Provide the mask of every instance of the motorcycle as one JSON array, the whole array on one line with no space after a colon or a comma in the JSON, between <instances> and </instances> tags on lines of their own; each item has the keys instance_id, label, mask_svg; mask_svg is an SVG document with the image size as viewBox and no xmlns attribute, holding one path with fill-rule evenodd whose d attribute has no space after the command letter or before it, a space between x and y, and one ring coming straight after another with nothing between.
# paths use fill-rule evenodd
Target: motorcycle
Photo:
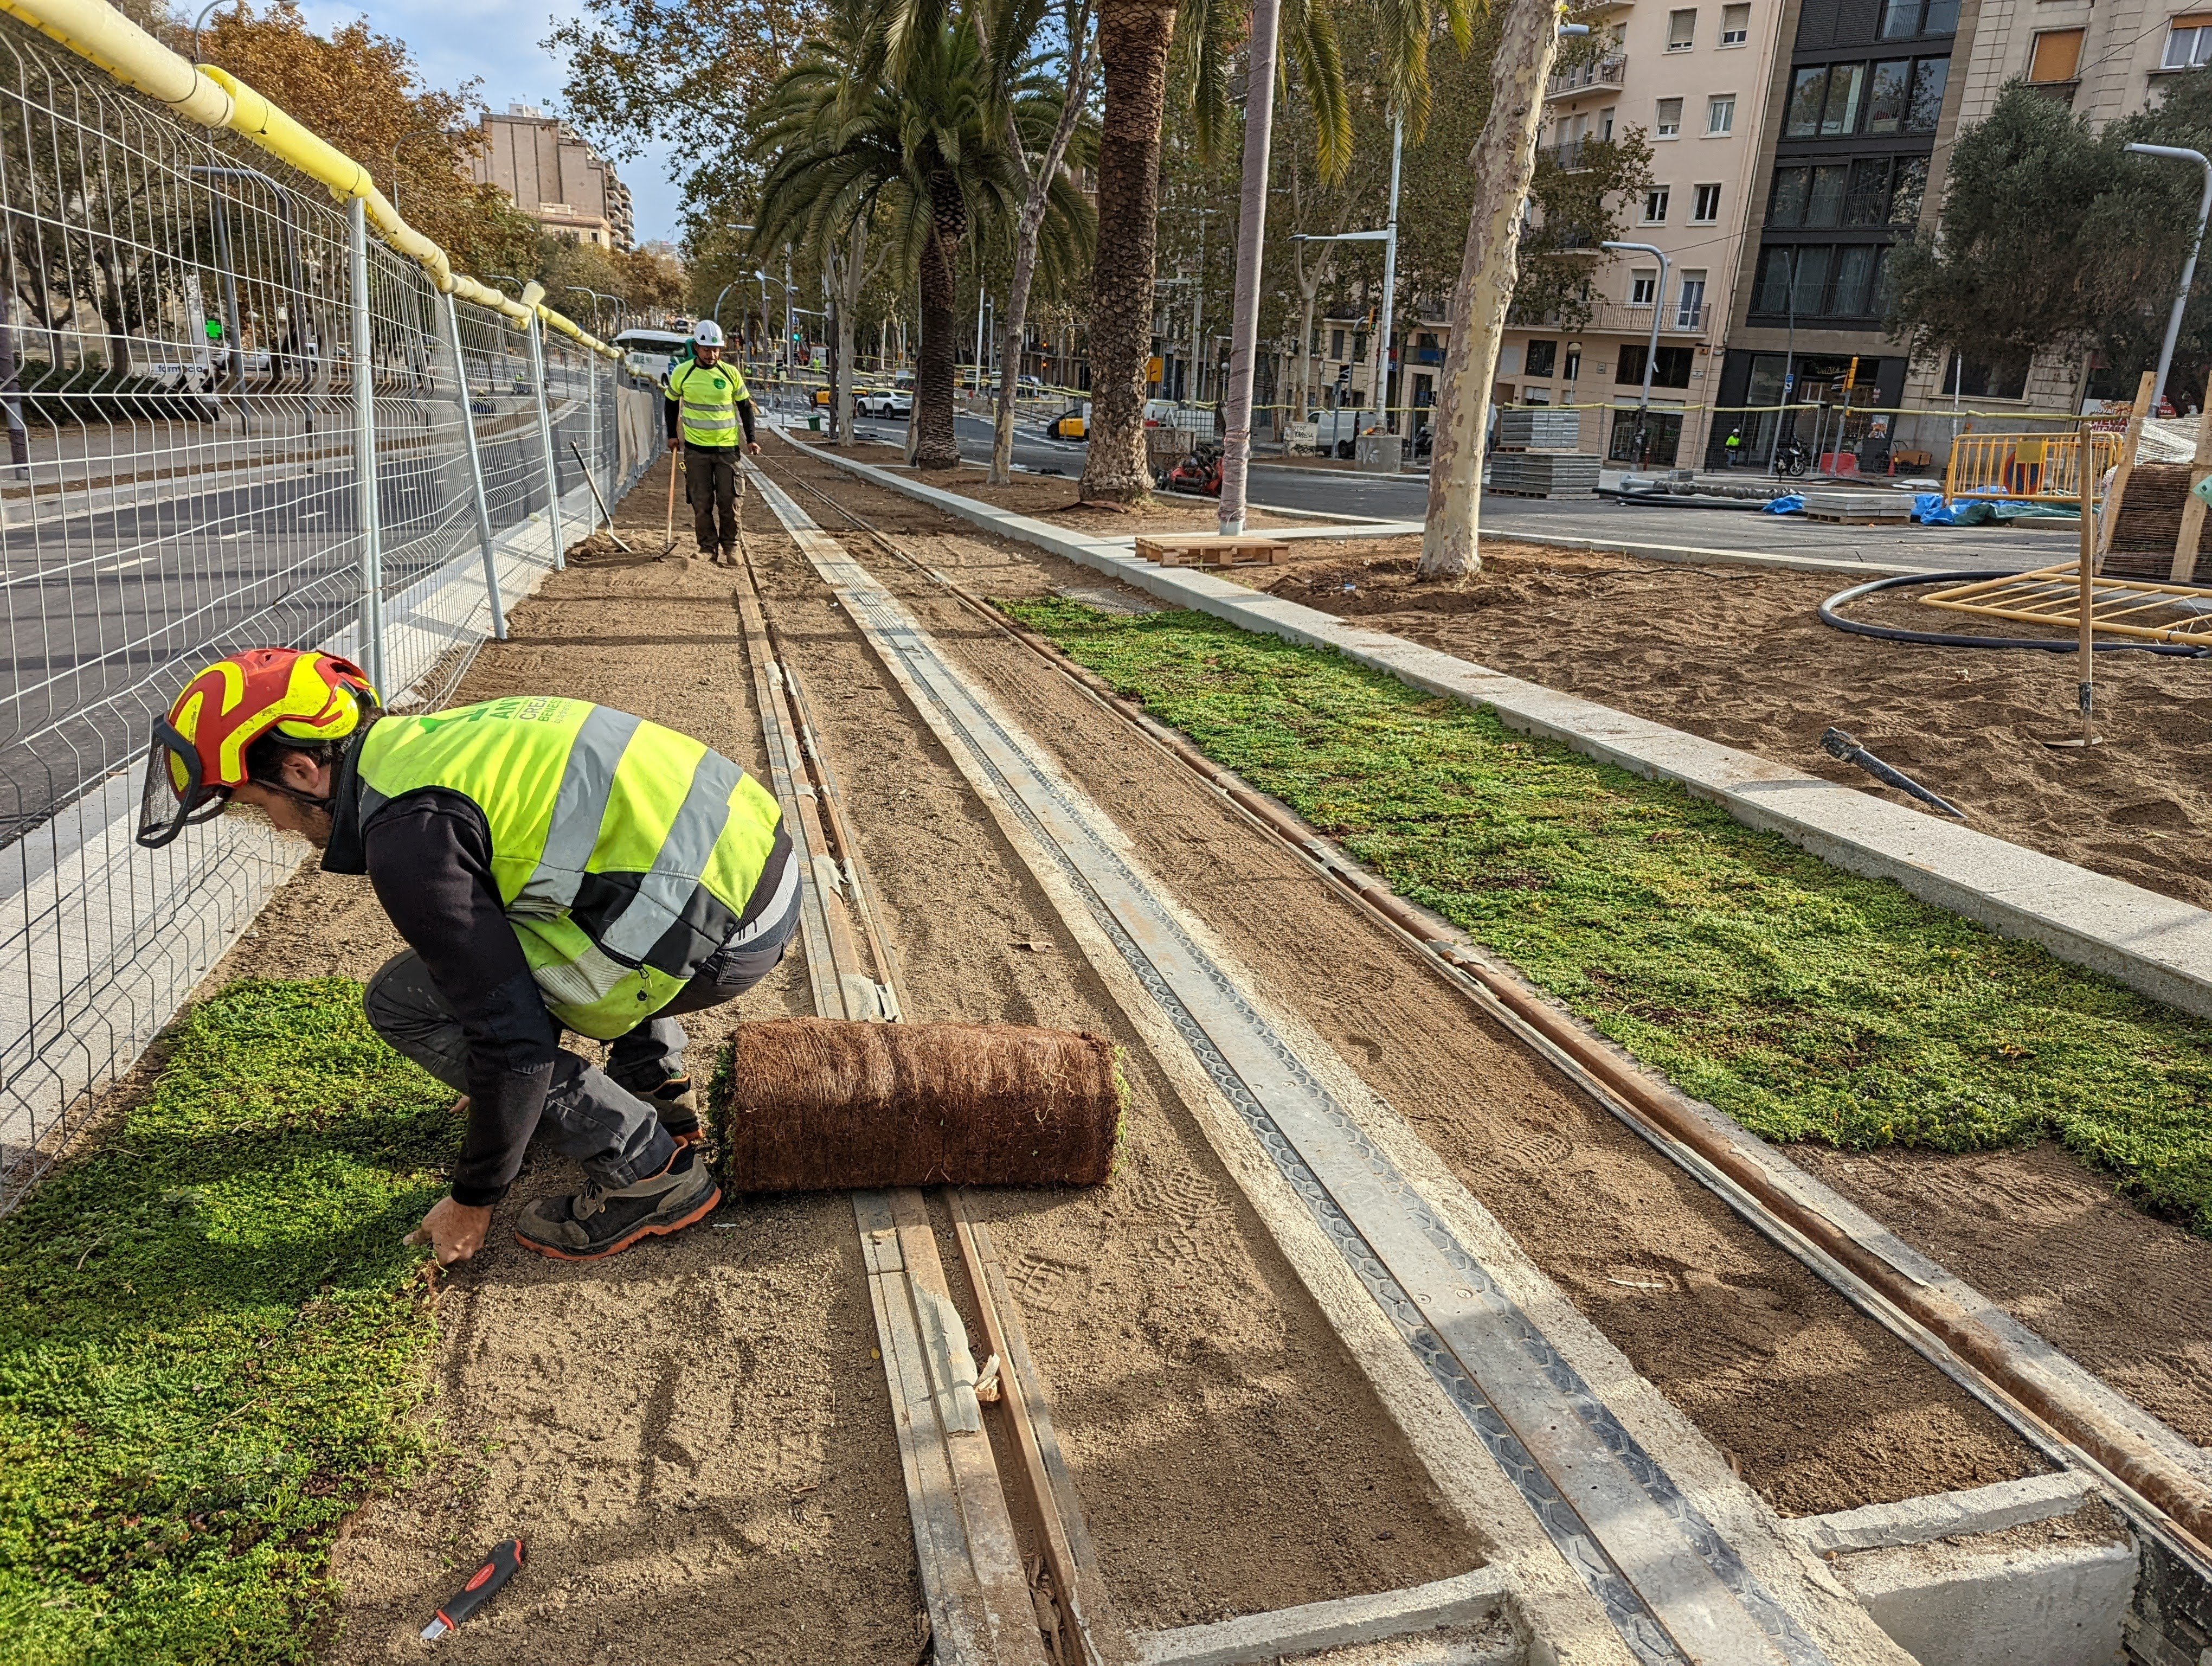
<instances>
[{"instance_id":1,"label":"motorcycle","mask_svg":"<svg viewBox=\"0 0 2212 1666\"><path fill-rule=\"evenodd\" d=\"M1167 489L1218 497L1222 485L1221 453L1218 447L1202 444L1184 458L1168 475L1165 483Z\"/></svg>"},{"instance_id":2,"label":"motorcycle","mask_svg":"<svg viewBox=\"0 0 2212 1666\"><path fill-rule=\"evenodd\" d=\"M1778 442L1774 455L1774 466L1778 475L1795 477L1806 475L1811 466L1810 450L1801 441L1790 436Z\"/></svg>"}]
</instances>

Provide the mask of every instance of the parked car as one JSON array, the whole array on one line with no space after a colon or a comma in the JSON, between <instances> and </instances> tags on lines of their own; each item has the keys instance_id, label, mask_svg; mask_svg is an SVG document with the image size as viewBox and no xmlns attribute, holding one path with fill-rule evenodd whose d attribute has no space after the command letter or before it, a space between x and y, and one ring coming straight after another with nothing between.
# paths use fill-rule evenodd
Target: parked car
<instances>
[{"instance_id":1,"label":"parked car","mask_svg":"<svg viewBox=\"0 0 2212 1666\"><path fill-rule=\"evenodd\" d=\"M1083 441L1087 439L1087 426L1091 406L1085 403L1071 406L1048 422L1044 431L1048 438L1067 441Z\"/></svg>"},{"instance_id":2,"label":"parked car","mask_svg":"<svg viewBox=\"0 0 2212 1666\"><path fill-rule=\"evenodd\" d=\"M911 415L913 405L911 385L859 390L854 398L855 415L890 418L906 418Z\"/></svg>"}]
</instances>

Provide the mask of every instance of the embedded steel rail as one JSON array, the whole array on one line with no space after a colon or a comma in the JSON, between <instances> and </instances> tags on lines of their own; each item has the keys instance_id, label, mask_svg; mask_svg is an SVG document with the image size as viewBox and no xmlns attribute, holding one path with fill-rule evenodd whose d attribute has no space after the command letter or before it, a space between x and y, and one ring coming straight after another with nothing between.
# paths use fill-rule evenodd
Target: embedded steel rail
<instances>
[{"instance_id":1,"label":"embedded steel rail","mask_svg":"<svg viewBox=\"0 0 2212 1666\"><path fill-rule=\"evenodd\" d=\"M1319 831L1222 767L1054 645L919 560L837 500L793 473L792 482L842 516L878 546L927 578L1000 633L1030 649L1213 790L1250 825L1291 851L1416 951L1437 974L1745 1219L1996 1413L2054 1462L2094 1475L2134 1526L2202 1579L2212 1583L2212 1480L2187 1443L1973 1289L1908 1247L1741 1128L1649 1077L1544 998L1475 951L1453 927L1411 904L1342 855Z\"/></svg>"}]
</instances>

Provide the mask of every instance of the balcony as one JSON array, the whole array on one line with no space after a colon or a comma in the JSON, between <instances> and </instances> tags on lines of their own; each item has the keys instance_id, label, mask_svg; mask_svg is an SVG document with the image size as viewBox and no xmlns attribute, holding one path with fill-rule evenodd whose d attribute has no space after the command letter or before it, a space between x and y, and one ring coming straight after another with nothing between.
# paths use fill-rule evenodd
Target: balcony
<instances>
[{"instance_id":1,"label":"balcony","mask_svg":"<svg viewBox=\"0 0 2212 1666\"><path fill-rule=\"evenodd\" d=\"M1626 56L1616 56L1572 66L1552 76L1547 84L1546 99L1571 96L1595 89L1618 88L1624 83Z\"/></svg>"},{"instance_id":2,"label":"balcony","mask_svg":"<svg viewBox=\"0 0 2212 1666\"><path fill-rule=\"evenodd\" d=\"M1578 172L1587 166L1581 158L1584 146L1590 142L1586 138L1577 138L1553 145L1539 147L1538 155L1562 172Z\"/></svg>"},{"instance_id":3,"label":"balcony","mask_svg":"<svg viewBox=\"0 0 2212 1666\"><path fill-rule=\"evenodd\" d=\"M1587 329L1628 334L1647 334L1651 327L1652 307L1648 304L1639 305L1600 302L1593 305ZM1705 327L1706 309L1701 301L1686 307L1673 303L1662 309L1660 329L1662 334L1701 334Z\"/></svg>"}]
</instances>

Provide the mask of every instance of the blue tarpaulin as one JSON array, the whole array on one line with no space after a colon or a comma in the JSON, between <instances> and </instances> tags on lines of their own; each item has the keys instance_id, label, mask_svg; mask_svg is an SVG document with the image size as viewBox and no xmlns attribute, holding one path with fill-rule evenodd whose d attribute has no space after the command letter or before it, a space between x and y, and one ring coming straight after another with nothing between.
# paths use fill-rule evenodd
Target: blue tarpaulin
<instances>
[{"instance_id":1,"label":"blue tarpaulin","mask_svg":"<svg viewBox=\"0 0 2212 1666\"><path fill-rule=\"evenodd\" d=\"M1763 507L1763 513L1778 515L1785 515L1802 513L1805 508L1805 500L1802 495L1792 493L1768 500Z\"/></svg>"}]
</instances>

